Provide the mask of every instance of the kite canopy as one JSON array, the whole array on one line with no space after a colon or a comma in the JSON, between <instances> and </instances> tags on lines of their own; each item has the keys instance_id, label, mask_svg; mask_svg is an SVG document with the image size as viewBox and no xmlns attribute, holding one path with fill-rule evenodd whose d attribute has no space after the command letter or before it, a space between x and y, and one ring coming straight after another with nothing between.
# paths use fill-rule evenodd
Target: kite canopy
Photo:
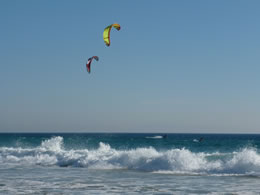
<instances>
[{"instance_id":1,"label":"kite canopy","mask_svg":"<svg viewBox=\"0 0 260 195\"><path fill-rule=\"evenodd\" d=\"M103 36L104 41L107 46L110 46L110 32L112 27L116 28L118 31L119 31L121 27L119 26L121 25L114 23L116 24L112 24L108 26L104 29Z\"/></svg>"},{"instance_id":2,"label":"kite canopy","mask_svg":"<svg viewBox=\"0 0 260 195\"><path fill-rule=\"evenodd\" d=\"M95 59L97 62L99 59L99 57L97 56L91 56L93 57L89 58L86 64L86 67L89 74L91 71L91 64L93 59Z\"/></svg>"}]
</instances>

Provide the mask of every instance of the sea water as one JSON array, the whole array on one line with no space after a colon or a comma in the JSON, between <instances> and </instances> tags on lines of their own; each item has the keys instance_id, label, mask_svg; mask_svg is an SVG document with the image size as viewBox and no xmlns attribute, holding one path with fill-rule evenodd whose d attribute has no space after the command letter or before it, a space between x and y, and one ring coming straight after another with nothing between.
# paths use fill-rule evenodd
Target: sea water
<instances>
[{"instance_id":1,"label":"sea water","mask_svg":"<svg viewBox=\"0 0 260 195\"><path fill-rule=\"evenodd\" d=\"M1 133L0 138L0 194L76 194L260 194L260 135L210 134L123 134L110 133L61 133L57 134L45 133Z\"/></svg>"}]
</instances>

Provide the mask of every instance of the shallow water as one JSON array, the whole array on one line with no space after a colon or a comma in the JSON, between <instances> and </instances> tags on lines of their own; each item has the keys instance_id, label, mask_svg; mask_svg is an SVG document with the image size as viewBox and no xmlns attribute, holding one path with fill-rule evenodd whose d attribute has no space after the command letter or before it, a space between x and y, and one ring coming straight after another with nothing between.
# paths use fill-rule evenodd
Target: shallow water
<instances>
[{"instance_id":1,"label":"shallow water","mask_svg":"<svg viewBox=\"0 0 260 195\"><path fill-rule=\"evenodd\" d=\"M3 194L83 194L213 194L230 194L259 194L260 190L260 178L251 176L217 176L199 175L169 174L161 174L157 173L122 170L93 170L78 168L44 167L24 167L16 168L18 167L2 170L1 169L0 188L0 193Z\"/></svg>"}]
</instances>

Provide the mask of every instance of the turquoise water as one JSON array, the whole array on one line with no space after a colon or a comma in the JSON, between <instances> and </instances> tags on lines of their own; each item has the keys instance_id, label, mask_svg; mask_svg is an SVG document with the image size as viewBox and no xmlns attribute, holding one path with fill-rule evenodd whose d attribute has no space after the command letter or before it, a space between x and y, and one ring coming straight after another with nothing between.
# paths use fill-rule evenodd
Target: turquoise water
<instances>
[{"instance_id":1,"label":"turquoise water","mask_svg":"<svg viewBox=\"0 0 260 195\"><path fill-rule=\"evenodd\" d=\"M222 134L120 134L96 133L82 134L64 133L54 134L48 133L42 134L24 133L0 134L0 194L123 194L224 194L230 193L241 194L260 194L260 135Z\"/></svg>"}]
</instances>

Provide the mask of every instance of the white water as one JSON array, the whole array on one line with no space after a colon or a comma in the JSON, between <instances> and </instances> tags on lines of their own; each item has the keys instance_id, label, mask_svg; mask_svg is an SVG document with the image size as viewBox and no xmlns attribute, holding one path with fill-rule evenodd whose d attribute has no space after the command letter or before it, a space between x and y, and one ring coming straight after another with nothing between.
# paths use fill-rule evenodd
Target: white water
<instances>
[{"instance_id":1,"label":"white water","mask_svg":"<svg viewBox=\"0 0 260 195\"><path fill-rule=\"evenodd\" d=\"M111 148L109 144L101 143L99 144L99 148L90 150L86 149L80 150L65 150L63 147L63 138L58 136L42 142L41 146L34 148L20 148L0 147L0 159L1 167L9 165L29 166L33 165L48 166L60 166L83 167L89 169L98 169L102 170L106 169L122 169L163 173L197 175L195 174L210 175L249 175L260 176L260 154L253 148L245 148L239 151L235 151L232 153L194 153L184 148L182 149L173 149L162 151L158 151L151 147L147 148L139 148L131 150L118 150Z\"/></svg>"},{"instance_id":2,"label":"white water","mask_svg":"<svg viewBox=\"0 0 260 195\"><path fill-rule=\"evenodd\" d=\"M152 139L162 139L164 137L162 136L148 136L145 138Z\"/></svg>"}]
</instances>

